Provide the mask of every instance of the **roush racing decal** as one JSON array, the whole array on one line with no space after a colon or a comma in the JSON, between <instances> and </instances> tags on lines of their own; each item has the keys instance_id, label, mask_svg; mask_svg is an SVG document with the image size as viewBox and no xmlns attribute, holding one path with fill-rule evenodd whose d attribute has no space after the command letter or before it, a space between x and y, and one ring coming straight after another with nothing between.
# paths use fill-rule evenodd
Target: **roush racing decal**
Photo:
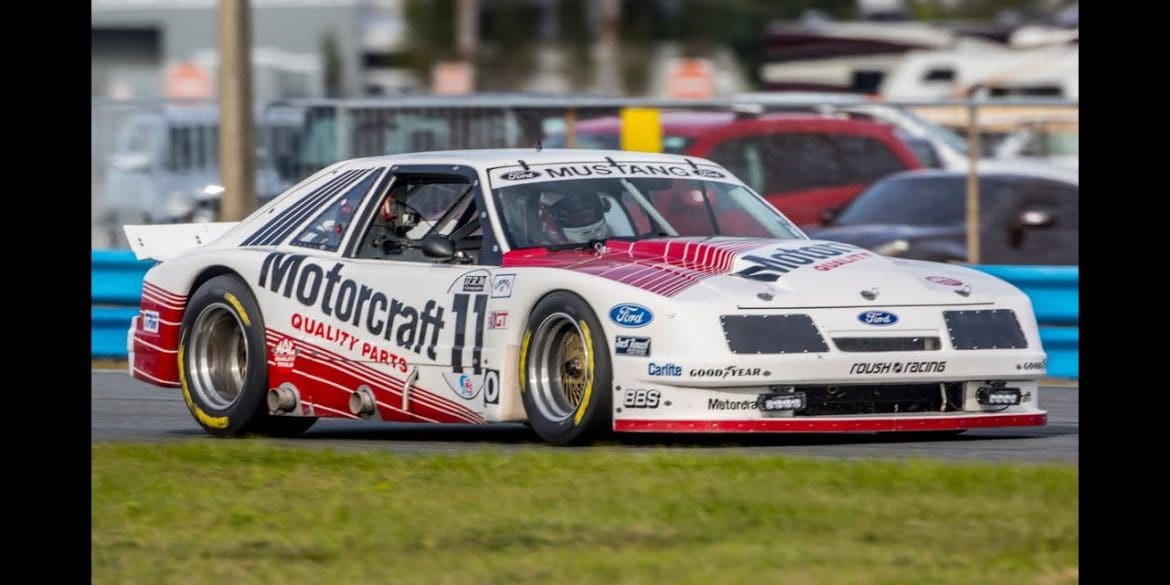
<instances>
[{"instance_id":1,"label":"roush racing decal","mask_svg":"<svg viewBox=\"0 0 1170 585\"><path fill-rule=\"evenodd\" d=\"M891 374L911 373L945 373L947 361L921 361L919 362L856 362L851 365L849 373L855 375Z\"/></svg>"}]
</instances>

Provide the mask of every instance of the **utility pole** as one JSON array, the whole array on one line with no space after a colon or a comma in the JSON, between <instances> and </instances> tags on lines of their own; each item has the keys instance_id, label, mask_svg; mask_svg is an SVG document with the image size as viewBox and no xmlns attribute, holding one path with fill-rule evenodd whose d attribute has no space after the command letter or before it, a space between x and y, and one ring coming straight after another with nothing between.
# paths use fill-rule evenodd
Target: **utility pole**
<instances>
[{"instance_id":1,"label":"utility pole","mask_svg":"<svg viewBox=\"0 0 1170 585\"><path fill-rule=\"evenodd\" d=\"M474 66L478 51L479 29L479 0L457 0L456 31L456 39L458 58Z\"/></svg>"},{"instance_id":2,"label":"utility pole","mask_svg":"<svg viewBox=\"0 0 1170 585\"><path fill-rule=\"evenodd\" d=\"M220 202L220 221L239 221L257 208L255 189L255 151L253 137L253 126L250 5L248 0L218 0L218 51L219 55L218 96L220 114L219 159L224 190Z\"/></svg>"},{"instance_id":3,"label":"utility pole","mask_svg":"<svg viewBox=\"0 0 1170 585\"><path fill-rule=\"evenodd\" d=\"M595 50L595 56L598 66L596 85L596 89L605 95L616 96L622 93L622 84L619 67L619 28L621 9L621 0L600 0L600 10L598 43Z\"/></svg>"}]
</instances>

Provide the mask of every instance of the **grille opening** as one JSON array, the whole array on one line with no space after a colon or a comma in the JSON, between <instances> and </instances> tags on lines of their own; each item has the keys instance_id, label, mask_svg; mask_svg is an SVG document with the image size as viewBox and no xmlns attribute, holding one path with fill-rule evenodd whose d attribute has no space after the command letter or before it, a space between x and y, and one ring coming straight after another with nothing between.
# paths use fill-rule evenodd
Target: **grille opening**
<instances>
[{"instance_id":1,"label":"grille opening","mask_svg":"<svg viewBox=\"0 0 1170 585\"><path fill-rule=\"evenodd\" d=\"M738 354L775 354L828 352L829 348L810 316L803 314L787 314L785 315L724 315L720 317L723 330L730 352Z\"/></svg>"},{"instance_id":2,"label":"grille opening","mask_svg":"<svg viewBox=\"0 0 1170 585\"><path fill-rule=\"evenodd\" d=\"M806 393L807 405L804 411L795 412L795 416L816 416L870 414L906 414L945 411L961 411L963 403L963 385L960 381L947 383L847 385L819 385L795 386L796 390Z\"/></svg>"},{"instance_id":3,"label":"grille opening","mask_svg":"<svg viewBox=\"0 0 1170 585\"><path fill-rule=\"evenodd\" d=\"M901 351L935 351L941 348L940 338L935 336L920 336L916 337L854 337L832 338L839 351L846 352L878 352Z\"/></svg>"},{"instance_id":4,"label":"grille opening","mask_svg":"<svg viewBox=\"0 0 1170 585\"><path fill-rule=\"evenodd\" d=\"M1019 349L1027 347L1026 337L1014 312L1008 308L994 310L972 310L944 311L943 313L952 346L957 350L1000 349Z\"/></svg>"}]
</instances>

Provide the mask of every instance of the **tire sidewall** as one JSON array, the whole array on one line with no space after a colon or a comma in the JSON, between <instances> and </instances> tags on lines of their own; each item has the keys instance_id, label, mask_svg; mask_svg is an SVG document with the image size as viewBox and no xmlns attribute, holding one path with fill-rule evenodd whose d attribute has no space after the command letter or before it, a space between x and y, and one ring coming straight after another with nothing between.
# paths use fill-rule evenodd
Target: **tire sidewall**
<instances>
[{"instance_id":1,"label":"tire sidewall","mask_svg":"<svg viewBox=\"0 0 1170 585\"><path fill-rule=\"evenodd\" d=\"M254 422L267 414L267 350L264 324L260 309L251 292L241 279L233 275L221 275L213 278L201 285L193 295L184 313L179 349L181 391L188 409L199 424L208 432L217 436L237 436L248 431ZM191 348L190 337L196 319L205 308L213 303L220 303L229 307L243 326L248 345L247 369L239 398L226 408L219 409L205 403L192 388L190 369L192 357L185 352Z\"/></svg>"},{"instance_id":2,"label":"tire sidewall","mask_svg":"<svg viewBox=\"0 0 1170 585\"><path fill-rule=\"evenodd\" d=\"M552 421L544 418L537 407L532 391L526 387L521 387L521 397L530 425L542 439L555 444L577 444L585 442L612 428L612 370L609 348L602 325L589 305L577 295L564 291L558 291L545 296L536 306L529 316L524 334L525 338L531 339L540 323L552 313L563 312L569 315L577 322L584 322L587 326L592 349L592 387L587 400L582 402L584 413L580 413L581 405L568 419L561 421ZM527 381L527 368L536 348L529 345L519 361L520 379Z\"/></svg>"}]
</instances>

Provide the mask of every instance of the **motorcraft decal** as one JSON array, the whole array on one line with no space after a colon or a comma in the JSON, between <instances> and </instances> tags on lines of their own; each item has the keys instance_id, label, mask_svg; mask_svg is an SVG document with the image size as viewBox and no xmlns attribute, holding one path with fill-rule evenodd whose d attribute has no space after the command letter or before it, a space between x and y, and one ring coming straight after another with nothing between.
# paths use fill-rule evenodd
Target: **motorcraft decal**
<instances>
[{"instance_id":1,"label":"motorcraft decal","mask_svg":"<svg viewBox=\"0 0 1170 585\"><path fill-rule=\"evenodd\" d=\"M778 247L766 256L756 255L746 255L740 259L748 265L735 273L742 277L765 282L775 282L783 275L809 265L818 270L824 271L871 256L870 252L865 252L854 246L833 242L828 242L798 247ZM845 255L850 254L844 258L836 258L827 262L817 264L823 260Z\"/></svg>"},{"instance_id":2,"label":"motorcraft decal","mask_svg":"<svg viewBox=\"0 0 1170 585\"><path fill-rule=\"evenodd\" d=\"M427 357L433 361L436 357L435 346L446 323L443 319L444 310L435 300L428 300L423 307L415 307L367 285L343 276L344 264L337 262L328 268L302 255L274 252L265 257L261 269L257 285L308 307L316 307L327 317L359 327L364 327L366 331L411 352L421 355L424 349ZM313 334L341 343L351 343L344 332L333 332L313 324ZM302 321L302 330L308 323Z\"/></svg>"}]
</instances>

